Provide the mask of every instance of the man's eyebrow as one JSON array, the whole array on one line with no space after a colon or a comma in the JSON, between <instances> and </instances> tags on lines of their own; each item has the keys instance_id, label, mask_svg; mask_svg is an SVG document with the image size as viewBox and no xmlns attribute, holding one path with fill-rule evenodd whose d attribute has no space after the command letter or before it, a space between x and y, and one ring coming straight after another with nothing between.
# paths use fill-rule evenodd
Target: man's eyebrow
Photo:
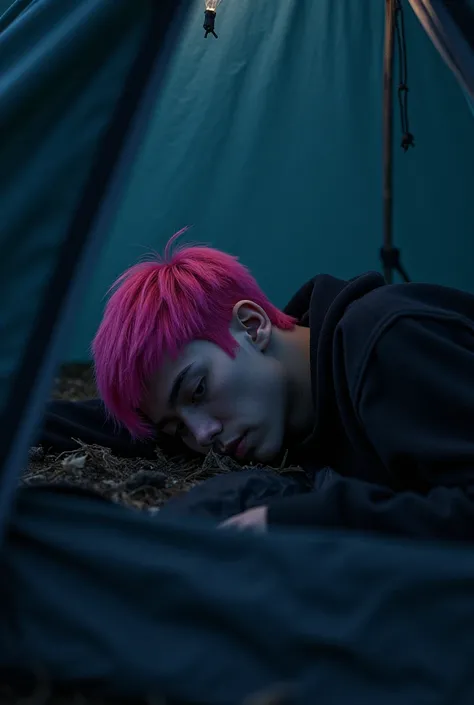
<instances>
[{"instance_id":1,"label":"man's eyebrow","mask_svg":"<svg viewBox=\"0 0 474 705\"><path fill-rule=\"evenodd\" d=\"M191 363L182 370L177 376L174 381L169 395L168 401L168 405L171 409L174 407L178 398L181 387L184 380L191 367L194 365Z\"/></svg>"}]
</instances>

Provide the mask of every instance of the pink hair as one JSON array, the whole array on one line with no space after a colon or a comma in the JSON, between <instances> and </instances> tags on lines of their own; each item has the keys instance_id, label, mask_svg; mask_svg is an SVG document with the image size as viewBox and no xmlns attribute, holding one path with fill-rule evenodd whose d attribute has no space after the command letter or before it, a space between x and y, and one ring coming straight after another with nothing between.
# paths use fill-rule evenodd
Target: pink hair
<instances>
[{"instance_id":1,"label":"pink hair","mask_svg":"<svg viewBox=\"0 0 474 705\"><path fill-rule=\"evenodd\" d=\"M249 271L233 256L205 246L189 246L172 250L173 243L187 228L174 235L169 241L162 257L158 255L154 260L137 264L123 273L111 287L112 294L106 306L103 318L92 345L98 390L110 415L127 428L135 438L153 436L153 429L145 420L139 410L151 378L159 368L165 355L175 357L185 345L194 340L205 340L216 344L232 357L236 355L236 342L229 331L233 308L239 300L248 299L263 307L274 326L284 330L292 329L296 321L271 304Z\"/></svg>"}]
</instances>

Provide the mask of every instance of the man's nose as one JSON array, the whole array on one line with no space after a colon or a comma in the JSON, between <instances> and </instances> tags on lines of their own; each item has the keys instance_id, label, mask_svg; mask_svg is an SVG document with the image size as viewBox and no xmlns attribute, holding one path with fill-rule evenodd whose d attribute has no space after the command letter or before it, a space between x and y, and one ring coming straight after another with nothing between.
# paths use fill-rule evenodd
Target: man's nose
<instances>
[{"instance_id":1,"label":"man's nose","mask_svg":"<svg viewBox=\"0 0 474 705\"><path fill-rule=\"evenodd\" d=\"M216 419L200 413L192 416L185 420L186 425L198 444L203 447L210 446L215 442L217 437L222 432L222 424Z\"/></svg>"}]
</instances>

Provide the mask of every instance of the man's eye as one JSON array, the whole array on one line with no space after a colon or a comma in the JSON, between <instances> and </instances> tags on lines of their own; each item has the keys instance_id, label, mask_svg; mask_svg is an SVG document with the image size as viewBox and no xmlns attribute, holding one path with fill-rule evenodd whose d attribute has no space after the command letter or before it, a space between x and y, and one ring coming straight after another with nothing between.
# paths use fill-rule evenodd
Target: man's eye
<instances>
[{"instance_id":1,"label":"man's eye","mask_svg":"<svg viewBox=\"0 0 474 705\"><path fill-rule=\"evenodd\" d=\"M203 377L198 384L194 391L192 398L193 403L195 403L201 400L204 396L206 392L206 381L204 377Z\"/></svg>"}]
</instances>

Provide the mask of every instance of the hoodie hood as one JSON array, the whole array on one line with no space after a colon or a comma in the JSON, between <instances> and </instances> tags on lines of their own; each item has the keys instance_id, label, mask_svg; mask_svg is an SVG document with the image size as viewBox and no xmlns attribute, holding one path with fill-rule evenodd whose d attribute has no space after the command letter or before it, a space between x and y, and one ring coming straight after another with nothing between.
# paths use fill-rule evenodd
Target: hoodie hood
<instances>
[{"instance_id":1,"label":"hoodie hood","mask_svg":"<svg viewBox=\"0 0 474 705\"><path fill-rule=\"evenodd\" d=\"M337 327L348 308L362 297L373 290L386 284L382 275L377 272L369 272L349 280L345 280L323 274L315 277L304 285L292 298L285 310L288 314L296 317L302 325L310 326L311 381L313 402L315 413L313 431L298 449L297 455L304 454L311 449L313 458L315 448L322 466L334 464L334 447L341 435L341 428L334 391L333 374L333 357L334 339Z\"/></svg>"}]
</instances>

